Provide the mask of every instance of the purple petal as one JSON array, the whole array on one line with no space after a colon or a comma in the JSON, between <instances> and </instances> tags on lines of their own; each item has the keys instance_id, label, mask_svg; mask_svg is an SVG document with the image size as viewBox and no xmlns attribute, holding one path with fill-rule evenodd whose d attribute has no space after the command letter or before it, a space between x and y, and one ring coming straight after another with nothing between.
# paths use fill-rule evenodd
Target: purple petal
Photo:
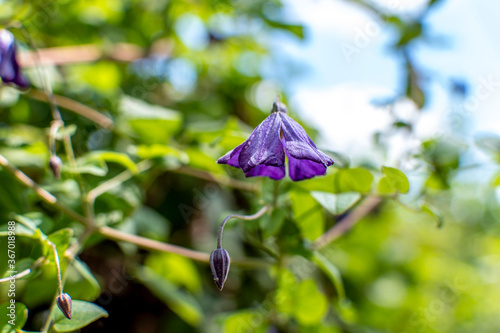
<instances>
[{"instance_id":1,"label":"purple petal","mask_svg":"<svg viewBox=\"0 0 500 333\"><path fill-rule=\"evenodd\" d=\"M246 173L255 167L261 165L280 167L285 164L285 155L283 145L280 139L281 118L279 117L278 113L272 113L254 130L245 143L241 151L239 158L239 164L243 171Z\"/></svg>"},{"instance_id":2,"label":"purple petal","mask_svg":"<svg viewBox=\"0 0 500 333\"><path fill-rule=\"evenodd\" d=\"M245 173L246 178L247 177L262 176L266 176L272 178L270 179L278 180L282 179L285 175L285 166L284 164L278 167L274 166L272 166L260 165L255 167L249 171Z\"/></svg>"},{"instance_id":3,"label":"purple petal","mask_svg":"<svg viewBox=\"0 0 500 333\"><path fill-rule=\"evenodd\" d=\"M321 176L326 174L327 168L324 164L312 161L305 159L299 159L292 157L289 153L287 149L285 149L288 157L289 163L289 172L290 178L294 181L298 181L311 178L315 176Z\"/></svg>"},{"instance_id":4,"label":"purple petal","mask_svg":"<svg viewBox=\"0 0 500 333\"><path fill-rule=\"evenodd\" d=\"M245 142L238 146L234 149L230 151L223 156L218 159L217 163L220 164L227 164L234 167L240 168L238 160L239 160L239 155L242 149L246 142L245 140Z\"/></svg>"},{"instance_id":5,"label":"purple petal","mask_svg":"<svg viewBox=\"0 0 500 333\"><path fill-rule=\"evenodd\" d=\"M282 121L282 128L287 152L292 158L303 160L308 160L323 164L325 167L334 164L333 160L328 156L317 149L313 141L309 137L303 128L295 121L287 115L282 113L281 115Z\"/></svg>"},{"instance_id":6,"label":"purple petal","mask_svg":"<svg viewBox=\"0 0 500 333\"><path fill-rule=\"evenodd\" d=\"M16 47L14 37L9 31L5 30L0 30L0 76L3 82L8 83L14 83L21 87L27 87L29 84L28 80L22 75L19 65L16 59Z\"/></svg>"},{"instance_id":7,"label":"purple petal","mask_svg":"<svg viewBox=\"0 0 500 333\"><path fill-rule=\"evenodd\" d=\"M274 113L265 119L262 123L257 126L246 141L219 159L217 162L223 164L228 164L242 169L248 177L261 175L265 175L275 177L279 177L281 173L280 168L285 162L285 155L283 146L279 136L281 124L281 119ZM254 169L259 166L269 166L276 167L276 169L268 169L262 168Z\"/></svg>"}]
</instances>

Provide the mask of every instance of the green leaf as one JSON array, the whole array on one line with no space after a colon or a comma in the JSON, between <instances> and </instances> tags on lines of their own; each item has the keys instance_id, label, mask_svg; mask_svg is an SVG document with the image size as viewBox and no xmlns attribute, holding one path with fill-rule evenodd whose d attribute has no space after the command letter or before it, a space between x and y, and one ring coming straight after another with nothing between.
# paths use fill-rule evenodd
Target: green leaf
<instances>
[{"instance_id":1,"label":"green leaf","mask_svg":"<svg viewBox=\"0 0 500 333\"><path fill-rule=\"evenodd\" d=\"M54 313L54 330L57 332L72 332L78 330L99 319L99 318L108 317L107 311L100 307L92 303L80 300L72 300L72 316L71 320L67 319L58 308Z\"/></svg>"},{"instance_id":2,"label":"green leaf","mask_svg":"<svg viewBox=\"0 0 500 333\"><path fill-rule=\"evenodd\" d=\"M494 187L499 186L500 186L500 174L497 174L492 183Z\"/></svg>"},{"instance_id":3,"label":"green leaf","mask_svg":"<svg viewBox=\"0 0 500 333\"><path fill-rule=\"evenodd\" d=\"M314 240L322 234L324 230L324 217L321 207L315 199L310 194L305 192L294 191L291 192L292 210L295 223L300 230L304 238Z\"/></svg>"},{"instance_id":4,"label":"green leaf","mask_svg":"<svg viewBox=\"0 0 500 333\"><path fill-rule=\"evenodd\" d=\"M340 170L334 175L336 176L335 183L338 186L337 191L340 192L356 192L365 193L370 192L373 180L373 175L367 170L363 168L353 168L349 169Z\"/></svg>"},{"instance_id":5,"label":"green leaf","mask_svg":"<svg viewBox=\"0 0 500 333\"><path fill-rule=\"evenodd\" d=\"M383 166L381 171L386 175L380 180L378 189L380 193L386 194L390 194L396 192L406 194L409 190L409 183L407 178L405 174L401 171L397 169Z\"/></svg>"},{"instance_id":6,"label":"green leaf","mask_svg":"<svg viewBox=\"0 0 500 333\"><path fill-rule=\"evenodd\" d=\"M111 162L115 163L120 164L130 170L134 174L138 173L138 169L134 162L130 158L127 154L110 151L93 151L78 159L82 161L84 165L95 161L100 162Z\"/></svg>"},{"instance_id":7,"label":"green leaf","mask_svg":"<svg viewBox=\"0 0 500 333\"><path fill-rule=\"evenodd\" d=\"M147 267L142 267L136 271L137 278L160 299L174 312L187 323L194 327L199 325L203 319L203 311L197 300L191 295L183 291L167 279L159 275Z\"/></svg>"},{"instance_id":8,"label":"green leaf","mask_svg":"<svg viewBox=\"0 0 500 333\"><path fill-rule=\"evenodd\" d=\"M25 324L27 320L28 316L28 310L26 306L22 303L18 302L12 303L9 301L0 305L0 316L2 324L0 324L0 333L14 333L21 329Z\"/></svg>"},{"instance_id":9,"label":"green leaf","mask_svg":"<svg viewBox=\"0 0 500 333\"><path fill-rule=\"evenodd\" d=\"M345 299L345 291L341 275L337 267L319 252L315 251L313 254L313 260L318 266L329 278L332 282L337 292L338 298L339 298L339 302L343 302Z\"/></svg>"},{"instance_id":10,"label":"green leaf","mask_svg":"<svg viewBox=\"0 0 500 333\"><path fill-rule=\"evenodd\" d=\"M361 196L359 193L349 192L337 194L328 193L324 192L314 191L310 193L319 203L333 215L338 215L342 214L354 205L358 201Z\"/></svg>"},{"instance_id":11,"label":"green leaf","mask_svg":"<svg viewBox=\"0 0 500 333\"><path fill-rule=\"evenodd\" d=\"M64 228L52 233L48 236L48 240L53 243L55 244L59 257L59 258L63 258L64 257L64 253L67 249L69 246L70 241L72 236L73 236L73 230L69 228Z\"/></svg>"},{"instance_id":12,"label":"green leaf","mask_svg":"<svg viewBox=\"0 0 500 333\"><path fill-rule=\"evenodd\" d=\"M292 273L288 270L282 270L278 277L278 288L276 292L275 299L276 307L279 312L295 317L298 322L304 325L312 325L320 323L323 317L325 316L328 309L328 302L326 296L320 292L314 280L308 279L298 283Z\"/></svg>"},{"instance_id":13,"label":"green leaf","mask_svg":"<svg viewBox=\"0 0 500 333\"><path fill-rule=\"evenodd\" d=\"M215 174L225 174L224 167L220 164L216 164L216 159L210 156L203 152L200 148L191 147L185 150L189 157L189 166L199 169L205 170L211 172Z\"/></svg>"},{"instance_id":14,"label":"green leaf","mask_svg":"<svg viewBox=\"0 0 500 333\"><path fill-rule=\"evenodd\" d=\"M314 280L308 279L301 282L294 291L293 315L300 324L309 325L319 324L326 313L328 309L328 302L326 296L320 292Z\"/></svg>"},{"instance_id":15,"label":"green leaf","mask_svg":"<svg viewBox=\"0 0 500 333\"><path fill-rule=\"evenodd\" d=\"M172 136L180 129L182 121L180 113L157 105L152 105L131 97L127 96L121 99L120 108L128 126L143 143L150 144L158 143L163 144L167 143ZM119 124L119 127L125 127L125 124Z\"/></svg>"},{"instance_id":16,"label":"green leaf","mask_svg":"<svg viewBox=\"0 0 500 333\"><path fill-rule=\"evenodd\" d=\"M444 219L442 215L432 207L431 207L427 205L422 205L421 209L422 211L423 212L429 215L433 218L435 219L437 228L441 228L442 227L444 223Z\"/></svg>"},{"instance_id":17,"label":"green leaf","mask_svg":"<svg viewBox=\"0 0 500 333\"><path fill-rule=\"evenodd\" d=\"M162 157L171 157L175 158L186 165L189 161L189 157L185 152L175 148L161 144L153 144L151 145L140 145L136 147L135 153L139 158L144 159L150 159Z\"/></svg>"},{"instance_id":18,"label":"green leaf","mask_svg":"<svg viewBox=\"0 0 500 333\"><path fill-rule=\"evenodd\" d=\"M168 280L178 286L180 286L193 293L197 293L201 291L201 280L195 265L191 260L179 255L171 253L155 253L148 256L145 262L145 266L149 267L152 271Z\"/></svg>"},{"instance_id":19,"label":"green leaf","mask_svg":"<svg viewBox=\"0 0 500 333\"><path fill-rule=\"evenodd\" d=\"M267 325L265 325L266 321L261 311L253 310L244 310L233 313L227 317L224 323L224 332L227 333L242 332L263 333L267 332Z\"/></svg>"}]
</instances>

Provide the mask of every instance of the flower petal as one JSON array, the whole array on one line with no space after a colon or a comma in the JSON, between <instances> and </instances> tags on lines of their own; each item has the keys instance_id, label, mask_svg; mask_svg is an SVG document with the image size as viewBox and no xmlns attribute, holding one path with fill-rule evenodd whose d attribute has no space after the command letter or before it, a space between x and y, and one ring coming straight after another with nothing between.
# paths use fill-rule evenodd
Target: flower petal
<instances>
[{"instance_id":1,"label":"flower petal","mask_svg":"<svg viewBox=\"0 0 500 333\"><path fill-rule=\"evenodd\" d=\"M268 166L280 167L284 165L285 159L285 155L283 145L280 140L279 136L281 124L281 120L275 112L265 119L262 123L257 126L246 141L219 159L217 163L226 164L241 168L249 176L257 176L264 172L267 176L268 171L259 169L252 171L255 167L263 165ZM276 175L277 170L270 173Z\"/></svg>"},{"instance_id":2,"label":"flower petal","mask_svg":"<svg viewBox=\"0 0 500 333\"><path fill-rule=\"evenodd\" d=\"M278 180L282 179L285 175L286 171L285 170L285 166L284 164L278 167L274 166L260 165L255 167L249 171L245 173L246 178L247 177L262 176L266 176L272 178L270 179Z\"/></svg>"},{"instance_id":3,"label":"flower petal","mask_svg":"<svg viewBox=\"0 0 500 333\"><path fill-rule=\"evenodd\" d=\"M309 160L314 162L323 164L325 167L334 164L333 160L328 156L317 149L314 143L307 134L300 124L299 124L287 115L282 113L281 115L282 121L282 127L287 153L293 158L301 160Z\"/></svg>"},{"instance_id":4,"label":"flower petal","mask_svg":"<svg viewBox=\"0 0 500 333\"><path fill-rule=\"evenodd\" d=\"M280 139L281 118L279 117L278 113L272 113L254 130L245 143L241 151L239 158L239 165L245 173L257 166L262 165L279 167L285 164L285 155L283 145Z\"/></svg>"},{"instance_id":5,"label":"flower petal","mask_svg":"<svg viewBox=\"0 0 500 333\"><path fill-rule=\"evenodd\" d=\"M29 83L27 79L23 76L21 72L20 67L16 59L16 47L14 37L9 31L5 30L0 30L0 76L3 82L8 83L14 83L21 87L28 87Z\"/></svg>"},{"instance_id":6,"label":"flower petal","mask_svg":"<svg viewBox=\"0 0 500 333\"><path fill-rule=\"evenodd\" d=\"M238 146L234 149L230 151L223 156L218 159L217 163L220 164L227 164L234 167L240 168L238 160L239 160L239 155L242 149L246 142L245 140L245 142Z\"/></svg>"},{"instance_id":7,"label":"flower petal","mask_svg":"<svg viewBox=\"0 0 500 333\"><path fill-rule=\"evenodd\" d=\"M324 164L305 159L297 159L290 155L288 149L285 149L288 157L289 164L288 168L290 177L293 181L298 181L311 178L315 176L320 176L326 174L327 168Z\"/></svg>"}]
</instances>

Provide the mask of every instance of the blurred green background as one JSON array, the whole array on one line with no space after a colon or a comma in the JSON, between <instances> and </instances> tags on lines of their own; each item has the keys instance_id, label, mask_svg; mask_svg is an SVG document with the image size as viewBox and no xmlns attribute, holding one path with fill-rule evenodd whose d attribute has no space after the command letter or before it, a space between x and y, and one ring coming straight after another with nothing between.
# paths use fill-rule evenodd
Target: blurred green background
<instances>
[{"instance_id":1,"label":"blurred green background","mask_svg":"<svg viewBox=\"0 0 500 333\"><path fill-rule=\"evenodd\" d=\"M230 213L252 214L266 203L274 205L273 211L254 221L231 221L224 231L224 246L234 260L223 292L216 290L208 264L173 254L140 249L136 244L114 241L96 233L85 239L75 261L61 260L67 275L64 289L73 299L93 302L110 313L80 330L86 332L490 332L500 331L500 222L499 187L500 137L495 134L483 135L471 144L456 134L431 135L400 156L398 165L388 163L394 148L380 138L398 136L403 146L413 144L413 125L426 110L429 88L413 58L413 43L424 38L425 15L416 18L384 14L373 2L349 1L358 11L369 11L400 36L389 46L402 56L396 60L402 64L400 95L383 105L393 121L385 132L375 133L371 144L387 161L372 158L369 151L341 151L324 144L320 147L336 161L325 177L295 183L286 178L279 182L258 178L245 179L241 170L214 163L219 157L242 142L269 113L276 91L286 103L289 98L289 84L302 79L308 61L285 63L271 55L276 52L274 40L280 36L307 44L307 27L283 20L277 14L287 6L279 1L223 1L83 0L25 1L0 1L0 24L15 34L20 48L19 59L33 86L25 92L4 84L0 88L0 154L70 208L83 215L81 182L86 192L128 170L131 176L96 198L93 215L98 226L108 226L128 233L208 253L215 249L218 225ZM23 331L40 331L57 288L54 260L45 242L47 236L56 244L61 257L69 246L79 243L86 231L83 225L41 200L32 190L23 186L4 168L0 168L1 277L8 276L5 230L10 219L18 222L17 271L32 267L38 258L48 259L17 283L16 299L29 309ZM52 115L44 94L40 66L31 55L35 44L67 127L59 131L71 135L77 163L71 167L59 133L56 151L63 161L62 179L55 180L48 166L50 155L48 140ZM368 196L382 197L382 202L339 238L316 252L310 243L346 217ZM402 98L416 106L416 119L405 120L392 113L391 105ZM310 120L291 109L291 114L313 138L318 134ZM469 164L471 151L482 153L489 171L482 173L481 165ZM401 169L410 180L410 192L405 186L406 177L394 176L384 165ZM8 302L6 282L0 285L0 303ZM286 71L278 74L270 69L277 60ZM88 119L93 109L107 118ZM332 110L341 124L345 110ZM439 1L429 1L423 8L430 11ZM462 176L473 167L480 171Z\"/></svg>"}]
</instances>

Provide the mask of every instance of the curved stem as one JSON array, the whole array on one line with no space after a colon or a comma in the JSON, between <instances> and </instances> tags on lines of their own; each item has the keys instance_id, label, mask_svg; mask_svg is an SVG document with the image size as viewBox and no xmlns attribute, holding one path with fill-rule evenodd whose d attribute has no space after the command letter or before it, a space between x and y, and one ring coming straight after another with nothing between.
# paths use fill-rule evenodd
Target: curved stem
<instances>
[{"instance_id":1,"label":"curved stem","mask_svg":"<svg viewBox=\"0 0 500 333\"><path fill-rule=\"evenodd\" d=\"M58 291L59 295L63 293L62 281L60 263L59 258L55 244L49 241L49 245L51 246L54 256L54 259L56 267L58 284Z\"/></svg>"},{"instance_id":2,"label":"curved stem","mask_svg":"<svg viewBox=\"0 0 500 333\"><path fill-rule=\"evenodd\" d=\"M223 230L225 225L230 219L234 218L238 218L244 220L254 220L262 216L269 208L269 206L263 206L259 211L252 215L243 215L233 214L226 217L220 225L218 233L217 246L218 249L222 248L222 240Z\"/></svg>"}]
</instances>

